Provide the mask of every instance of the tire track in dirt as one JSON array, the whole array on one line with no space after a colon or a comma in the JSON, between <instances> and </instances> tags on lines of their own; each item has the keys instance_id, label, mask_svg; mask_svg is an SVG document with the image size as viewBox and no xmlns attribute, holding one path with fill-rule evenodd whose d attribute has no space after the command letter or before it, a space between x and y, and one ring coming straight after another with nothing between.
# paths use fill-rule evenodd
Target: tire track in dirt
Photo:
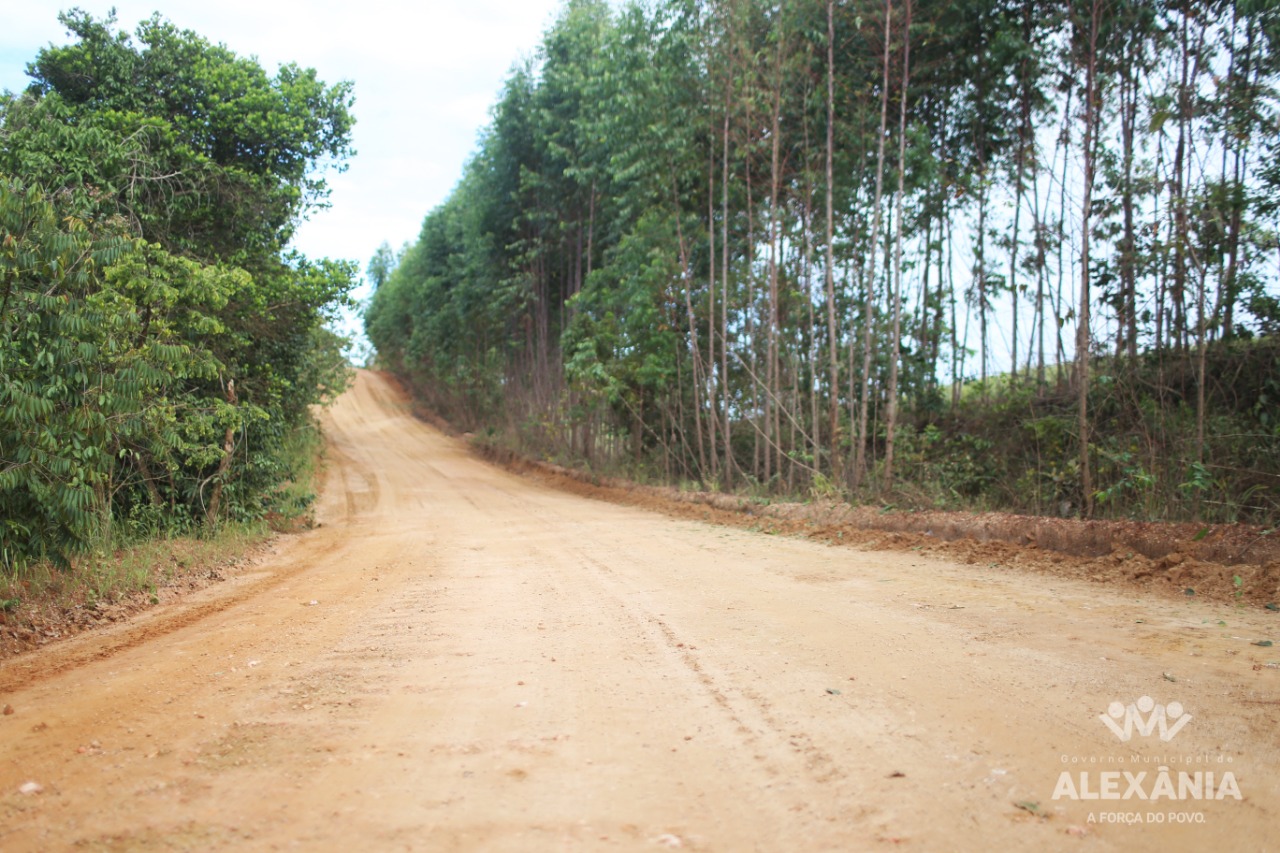
<instances>
[{"instance_id":1,"label":"tire track in dirt","mask_svg":"<svg viewBox=\"0 0 1280 853\"><path fill-rule=\"evenodd\" d=\"M739 851L908 849L969 851L1266 849L1274 834L1280 791L1276 654L1249 642L1273 630L1266 614L1205 602L1147 598L1081 581L947 561L916 552L859 551L670 518L544 488L471 459L464 446L409 418L406 399L381 378L365 373L326 417L334 473L317 509L323 526L292 541L282 558L188 619L173 609L169 631L118 648L100 634L102 657L63 662L47 651L29 659L46 673L5 694L17 713L0 718L0 847L6 850L147 849L167 844L201 850L296 849ZM1195 719L1178 737L1178 753L1231 758L1243 799L1163 805L1202 812L1203 826L1114 826L1088 820L1130 805L1051 798L1064 757L1158 760L1169 749L1156 741L1120 745L1098 719L1112 701L1145 695L1182 702ZM38 781L43 793L22 794L26 781Z\"/></svg>"},{"instance_id":2,"label":"tire track in dirt","mask_svg":"<svg viewBox=\"0 0 1280 853\"><path fill-rule=\"evenodd\" d=\"M634 597L616 588L615 574L605 563L578 549L575 556L593 569L601 586L608 590L607 594L634 623L649 626L654 645L661 645L685 667L725 716L726 730L738 735L742 745L771 777L786 775L779 759L789 752L803 755L804 762L788 762L791 771L800 770L808 773L815 783L824 784L846 777L830 756L803 734L787 734L785 725L771 710L771 703L760 694L745 687L725 672L714 665L705 653L699 654L699 647L682 639L668 622L653 612L634 602Z\"/></svg>"}]
</instances>

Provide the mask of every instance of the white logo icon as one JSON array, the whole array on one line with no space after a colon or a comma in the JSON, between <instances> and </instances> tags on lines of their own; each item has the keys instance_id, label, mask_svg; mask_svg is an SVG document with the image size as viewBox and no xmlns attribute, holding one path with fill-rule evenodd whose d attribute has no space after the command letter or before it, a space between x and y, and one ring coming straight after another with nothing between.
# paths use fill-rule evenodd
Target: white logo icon
<instances>
[{"instance_id":1,"label":"white logo icon","mask_svg":"<svg viewBox=\"0 0 1280 853\"><path fill-rule=\"evenodd\" d=\"M1135 732L1146 738L1157 731L1161 740L1168 743L1192 718L1179 702L1171 702L1167 706L1156 704L1152 698L1145 695L1127 706L1116 700L1110 704L1106 713L1098 716L1122 742L1129 742Z\"/></svg>"}]
</instances>

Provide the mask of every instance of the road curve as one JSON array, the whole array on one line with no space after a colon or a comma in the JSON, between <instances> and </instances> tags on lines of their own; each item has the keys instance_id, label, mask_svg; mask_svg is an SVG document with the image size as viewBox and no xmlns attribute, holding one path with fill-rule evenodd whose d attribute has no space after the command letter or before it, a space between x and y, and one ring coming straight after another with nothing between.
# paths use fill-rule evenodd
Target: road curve
<instances>
[{"instance_id":1,"label":"road curve","mask_svg":"<svg viewBox=\"0 0 1280 853\"><path fill-rule=\"evenodd\" d=\"M766 851L879 850L1264 850L1280 848L1280 649L1253 644L1278 633L1276 614L1112 592L1102 586L1023 574L998 566L962 566L911 553L875 553L683 521L566 494L479 462L461 444L413 418L403 394L383 376L361 371L354 387L324 416L331 461L317 529L282 540L277 555L240 577L128 624L13 660L0 667L0 700L15 711L0 718L0 850L647 850Z\"/></svg>"}]
</instances>

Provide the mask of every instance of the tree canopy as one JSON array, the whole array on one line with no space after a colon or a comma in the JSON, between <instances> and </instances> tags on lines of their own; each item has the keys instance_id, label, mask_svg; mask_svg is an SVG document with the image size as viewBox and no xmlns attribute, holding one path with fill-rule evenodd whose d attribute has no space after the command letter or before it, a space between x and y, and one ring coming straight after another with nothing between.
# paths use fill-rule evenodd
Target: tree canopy
<instances>
[{"instance_id":1,"label":"tree canopy","mask_svg":"<svg viewBox=\"0 0 1280 853\"><path fill-rule=\"evenodd\" d=\"M1273 4L1246 0L1044 2L1040 0L783 0L636 0L614 9L600 0L568 0L536 57L512 71L465 175L373 297L365 322L382 363L411 380L444 415L503 434L526 450L678 479L778 490L839 487L893 501L896 467L939 504L975 499L1031 511L1167 513L1171 515L1275 513L1280 434L1273 416L1253 404L1278 392L1258 375L1274 375L1280 314L1277 226L1280 209L1280 15Z\"/></svg>"},{"instance_id":2,"label":"tree canopy","mask_svg":"<svg viewBox=\"0 0 1280 853\"><path fill-rule=\"evenodd\" d=\"M74 39L66 46L45 48L27 68L32 81L25 92L0 98L0 299L0 518L0 562L10 567L38 557L65 561L70 553L116 535L147 535L280 511L274 489L289 476L282 449L291 432L306 421L308 406L343 386L341 341L325 325L353 285L357 267L348 261L309 260L288 249L297 222L327 201L326 168L341 168L351 152L351 84L324 85L313 71L286 64L272 77L255 62L154 15L130 35L77 9L60 18Z\"/></svg>"}]
</instances>

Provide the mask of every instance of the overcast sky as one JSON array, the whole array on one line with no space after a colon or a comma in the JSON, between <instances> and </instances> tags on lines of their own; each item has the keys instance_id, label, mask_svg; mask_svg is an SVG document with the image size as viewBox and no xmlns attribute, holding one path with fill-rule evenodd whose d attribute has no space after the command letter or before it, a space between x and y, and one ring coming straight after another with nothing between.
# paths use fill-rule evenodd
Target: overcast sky
<instances>
[{"instance_id":1,"label":"overcast sky","mask_svg":"<svg viewBox=\"0 0 1280 853\"><path fill-rule=\"evenodd\" d=\"M395 248L415 239L425 214L443 201L458 179L508 71L520 58L532 55L561 4L560 0L305 0L69 0L65 2L6 2L0 31L0 89L18 92L29 83L23 69L41 47L70 40L57 18L59 10L76 6L102 18L115 6L120 27L130 32L154 12L244 56L256 56L270 74L287 61L314 68L325 83L353 80L356 95L354 143L357 152L345 174L330 176L332 209L315 214L298 232L294 245L307 256L352 259L363 269L384 239Z\"/></svg>"}]
</instances>

